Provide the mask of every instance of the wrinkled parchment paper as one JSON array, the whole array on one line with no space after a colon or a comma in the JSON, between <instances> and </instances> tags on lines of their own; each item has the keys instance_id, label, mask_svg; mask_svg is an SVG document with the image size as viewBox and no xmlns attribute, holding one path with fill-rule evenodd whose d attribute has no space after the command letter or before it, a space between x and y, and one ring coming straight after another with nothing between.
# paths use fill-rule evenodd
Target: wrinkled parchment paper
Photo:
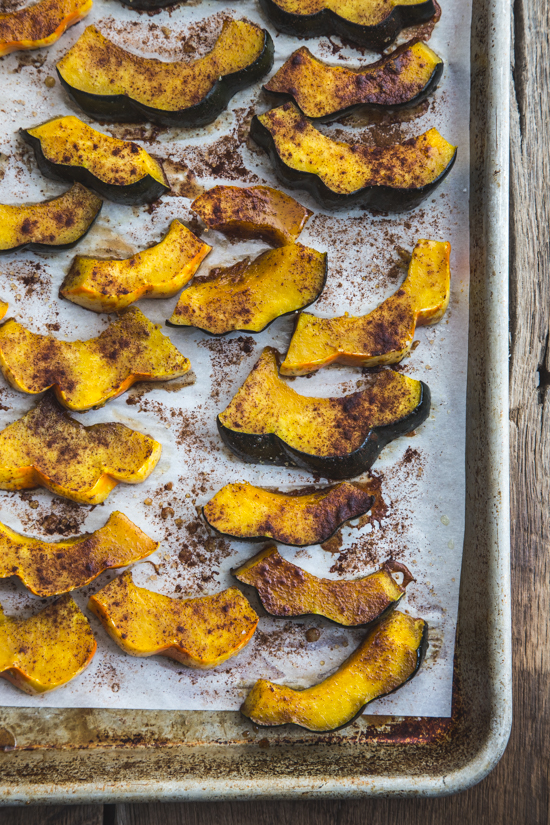
<instances>
[{"instance_id":1,"label":"wrinkled parchment paper","mask_svg":"<svg viewBox=\"0 0 550 825\"><path fill-rule=\"evenodd\" d=\"M441 187L416 210L399 215L373 215L360 209L326 213L302 190L291 194L315 212L299 241L328 253L329 271L326 289L312 310L321 316L367 313L396 290L406 274L406 258L419 238L450 240L452 247L452 295L448 312L439 326L417 330L418 345L402 365L403 372L429 383L433 399L431 416L413 437L399 439L386 447L373 469L382 500L370 517L349 525L324 548L278 548L283 556L320 577L353 578L368 574L390 555L408 565L416 578L401 605L405 611L424 617L430 625L430 648L419 675L394 695L370 704L369 714L449 717L451 710L452 668L464 524L464 469L469 257L468 221L469 1L446 3L429 45L445 60L444 77L435 95L415 111L373 116L363 112L321 130L345 139L391 144L435 126L458 148L458 162ZM52 541L101 527L113 510L121 510L161 544L154 561L133 566L135 583L177 597L203 596L234 584L229 570L259 550L257 545L212 538L196 512L225 483L240 480L287 490L313 483L313 478L299 469L245 465L222 446L214 420L240 386L266 344L286 350L293 322L282 318L261 335L234 334L220 340L192 330L166 328L166 333L192 362L196 384L140 385L100 410L75 415L81 422L118 421L151 435L163 444L162 459L149 479L139 486L119 485L102 506L90 507L69 503L41 489L27 494L0 492L1 520L16 530ZM94 337L110 320L58 298L58 289L75 253L121 258L160 240L173 217L192 222L189 198L218 183L278 185L268 158L247 137L251 115L270 107L257 85L238 94L214 124L200 129L167 129L144 124L93 124L109 134L136 140L163 160L175 192L151 207L125 207L106 202L99 220L77 250L56 254L17 253L0 258L0 297L10 302L10 314L34 331L69 339ZM90 618L99 649L89 668L73 682L50 694L31 698L0 679L0 704L13 706L236 710L258 677L306 687L331 673L361 641L365 631L345 629L316 616L289 620L262 616L254 639L237 657L213 671L194 671L166 658L135 659L121 652L86 608L87 598L118 574L110 570L74 596ZM55 63L79 37L85 25L93 23L118 44L146 56L183 60L185 37L203 53L211 47L225 16L246 17L270 28L276 47L275 69L304 42L319 58L352 67L378 59L377 55L344 47L338 38L301 41L278 34L251 0L225 6L214 0L199 0L151 15L140 14L110 0L96 0L91 14L49 50L12 54L0 60L2 83L0 137L0 203L42 200L68 188L40 176L32 153L16 132L57 115L73 113L90 123L55 82ZM361 370L335 367L295 381L292 387L307 396L352 393L362 378ZM263 242L230 242L214 231L204 236L214 248L199 272L262 252ZM46 604L12 580L0 581L0 601L8 613L30 614ZM36 402L0 381L0 427L16 419ZM138 305L149 318L162 324L171 314L178 298L140 301ZM314 627L320 631L318 641L307 641L306 632Z\"/></svg>"}]
</instances>

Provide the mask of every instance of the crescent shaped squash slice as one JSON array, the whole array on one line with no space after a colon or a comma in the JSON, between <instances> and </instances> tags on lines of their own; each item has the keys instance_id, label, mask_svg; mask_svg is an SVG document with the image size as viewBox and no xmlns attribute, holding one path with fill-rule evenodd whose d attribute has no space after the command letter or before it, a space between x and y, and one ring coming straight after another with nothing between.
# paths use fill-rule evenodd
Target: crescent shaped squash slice
<instances>
[{"instance_id":1,"label":"crescent shaped squash slice","mask_svg":"<svg viewBox=\"0 0 550 825\"><path fill-rule=\"evenodd\" d=\"M300 691L262 679L256 682L241 708L241 712L258 726L271 726L294 724L312 731L323 732L335 730L351 723L371 701L394 692L415 676L421 664L427 644L427 623L421 619L416 619L395 610L371 630L364 641L338 669L335 673L314 686Z\"/></svg>"},{"instance_id":2,"label":"crescent shaped squash slice","mask_svg":"<svg viewBox=\"0 0 550 825\"><path fill-rule=\"evenodd\" d=\"M103 423L85 426L71 418L59 407L54 398L48 394L34 408L0 432L0 490L18 490L43 487L59 495L80 503L96 505L104 501L119 482L136 484L144 481L151 473L160 459L162 446L151 437L118 423Z\"/></svg>"},{"instance_id":3,"label":"crescent shaped squash slice","mask_svg":"<svg viewBox=\"0 0 550 825\"><path fill-rule=\"evenodd\" d=\"M101 211L103 202L97 195L77 183L60 196L42 202L17 205L0 205L0 253L9 253L29 248L34 251L54 251L72 248L86 235Z\"/></svg>"},{"instance_id":4,"label":"crescent shaped squash slice","mask_svg":"<svg viewBox=\"0 0 550 825\"><path fill-rule=\"evenodd\" d=\"M189 282L212 247L204 243L178 220L173 220L167 233L161 242L125 260L97 259L85 256L78 256L74 259L70 269L60 288L60 295L79 305L96 312L110 312L123 310L141 297L156 298L171 297Z\"/></svg>"},{"instance_id":5,"label":"crescent shaped squash slice","mask_svg":"<svg viewBox=\"0 0 550 825\"><path fill-rule=\"evenodd\" d=\"M140 205L157 200L170 189L161 164L136 143L117 139L97 131L74 116L65 116L52 119L36 127L21 131L22 138L33 148L38 166L42 174L55 180L79 182L96 192L103 198L119 203L130 205Z\"/></svg>"},{"instance_id":6,"label":"crescent shaped squash slice","mask_svg":"<svg viewBox=\"0 0 550 825\"><path fill-rule=\"evenodd\" d=\"M88 620L69 595L65 595L36 614L26 619L20 619L5 615L0 605L0 675L27 694L35 695L56 689L78 676L90 663L97 649L97 645Z\"/></svg>"},{"instance_id":7,"label":"crescent shaped squash slice","mask_svg":"<svg viewBox=\"0 0 550 825\"><path fill-rule=\"evenodd\" d=\"M245 381L228 406L217 418L218 430L223 441L233 452L246 462L280 465L293 464L326 478L341 479L357 476L370 468L385 445L399 436L409 433L426 420L430 410L430 390L424 383L388 369L372 375L369 386L350 395L330 398L317 398L300 395L279 377L277 365L279 353L271 347L267 347Z\"/></svg>"},{"instance_id":8,"label":"crescent shaped squash slice","mask_svg":"<svg viewBox=\"0 0 550 825\"><path fill-rule=\"evenodd\" d=\"M85 586L106 570L126 566L147 557L157 549L158 543L151 539L121 512L114 512L103 527L90 534L85 534L62 542L49 543L19 534L0 522L0 579L16 575L31 592L43 598L61 594Z\"/></svg>"},{"instance_id":9,"label":"crescent shaped squash slice","mask_svg":"<svg viewBox=\"0 0 550 825\"><path fill-rule=\"evenodd\" d=\"M283 99L291 99L306 117L322 122L327 122L345 116L364 106L375 108L400 108L416 106L425 99L436 89L443 72L443 62L431 48L421 41L413 40L401 46L378 61L357 69L329 65L315 57L306 47L302 47L293 53L278 71L263 87L269 93Z\"/></svg>"},{"instance_id":10,"label":"crescent shaped squash slice","mask_svg":"<svg viewBox=\"0 0 550 825\"><path fill-rule=\"evenodd\" d=\"M208 227L231 237L250 239L260 238L275 246L283 246L295 242L309 219L313 213L288 195L271 187L263 186L246 187L228 186L217 186L199 196L191 203L191 208Z\"/></svg>"},{"instance_id":11,"label":"crescent shaped squash slice","mask_svg":"<svg viewBox=\"0 0 550 825\"><path fill-rule=\"evenodd\" d=\"M260 5L277 29L292 36L311 37L338 35L362 46L376 50L386 48L404 28L426 22L436 15L437 9L434 0L260 0Z\"/></svg>"},{"instance_id":12,"label":"crescent shaped squash slice","mask_svg":"<svg viewBox=\"0 0 550 825\"><path fill-rule=\"evenodd\" d=\"M218 533L233 539L252 541L275 540L283 544L301 547L318 544L326 541L347 521L364 514L372 507L375 498L363 487L344 482L328 488L323 488L311 492L291 494L271 491L245 483L226 484L203 508L203 516L208 525Z\"/></svg>"},{"instance_id":13,"label":"crescent shaped squash slice","mask_svg":"<svg viewBox=\"0 0 550 825\"><path fill-rule=\"evenodd\" d=\"M184 600L172 598L135 586L130 572L125 572L89 599L88 607L98 617L113 640L128 654L140 657L164 655L192 668L207 669L216 667L243 649L253 637L259 618L246 599L237 588L230 588L214 595Z\"/></svg>"},{"instance_id":14,"label":"crescent shaped squash slice","mask_svg":"<svg viewBox=\"0 0 550 825\"><path fill-rule=\"evenodd\" d=\"M221 114L235 94L263 77L272 68L274 47L268 31L248 21L225 20L219 38L211 51L203 57L190 61L164 62L157 59L141 57L124 50L110 41L93 26L89 26L73 47L57 65L57 71L63 86L88 115L104 120L125 121L145 120L167 126L198 127L212 122Z\"/></svg>"},{"instance_id":15,"label":"crescent shaped squash slice","mask_svg":"<svg viewBox=\"0 0 550 825\"><path fill-rule=\"evenodd\" d=\"M280 617L301 616L310 614L323 616L334 622L347 627L355 627L372 623L393 610L403 596L406 588L413 578L408 569L403 565L389 561L377 571L364 578L352 581L322 579L311 574L283 558L273 545L261 551L234 571L233 575L242 583L255 588L266 611L272 615ZM399 585L393 577L392 572L403 573L403 584Z\"/></svg>"},{"instance_id":16,"label":"crescent shaped squash slice","mask_svg":"<svg viewBox=\"0 0 550 825\"><path fill-rule=\"evenodd\" d=\"M250 135L268 154L281 180L291 188L305 189L326 208L345 208L360 206L381 210L400 211L414 208L441 183L450 171L456 159L456 147L449 144L434 127L423 134L394 145L381 147L347 143L334 140L323 134L303 118L296 106L286 103L279 107L252 119Z\"/></svg>"},{"instance_id":17,"label":"crescent shaped squash slice","mask_svg":"<svg viewBox=\"0 0 550 825\"><path fill-rule=\"evenodd\" d=\"M299 244L290 244L263 253L251 262L248 257L229 267L214 268L207 276L199 277L181 294L173 314L168 323L175 326L193 326L214 335L223 335L233 331L260 332L279 317L293 313L316 301L325 286L327 267L327 255Z\"/></svg>"},{"instance_id":18,"label":"crescent shaped squash slice","mask_svg":"<svg viewBox=\"0 0 550 825\"><path fill-rule=\"evenodd\" d=\"M58 401L69 409L82 411L105 404L109 399L117 397L138 381L164 381L183 376L190 368L190 363L161 332L160 327L150 322L138 308L130 307L100 335L87 341L65 342L51 336L32 333L12 318L0 326L0 368L7 381L17 390L35 395L53 387Z\"/></svg>"},{"instance_id":19,"label":"crescent shaped squash slice","mask_svg":"<svg viewBox=\"0 0 550 825\"><path fill-rule=\"evenodd\" d=\"M82 20L92 8L92 0L40 0L33 5L8 13L0 14L0 56L6 55L14 51L38 49L52 45L63 35L66 29Z\"/></svg>"},{"instance_id":20,"label":"crescent shaped squash slice","mask_svg":"<svg viewBox=\"0 0 550 825\"><path fill-rule=\"evenodd\" d=\"M365 367L394 364L402 360L412 347L416 325L435 325L443 317L448 305L450 294L450 243L419 239L414 249L406 279L398 290L371 313L361 317L345 316L329 319L318 318L309 313L301 313L280 371L282 375L295 376L307 374L333 363Z\"/></svg>"}]
</instances>

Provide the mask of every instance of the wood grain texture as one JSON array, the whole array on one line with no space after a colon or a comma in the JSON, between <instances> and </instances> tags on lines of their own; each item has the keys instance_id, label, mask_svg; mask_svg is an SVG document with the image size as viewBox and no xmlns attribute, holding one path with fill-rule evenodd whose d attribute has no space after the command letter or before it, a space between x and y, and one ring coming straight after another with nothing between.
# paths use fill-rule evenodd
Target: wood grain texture
<instances>
[{"instance_id":1,"label":"wood grain texture","mask_svg":"<svg viewBox=\"0 0 550 825\"><path fill-rule=\"evenodd\" d=\"M87 805L85 806L59 806L13 807L0 809L0 825L103 825L103 805Z\"/></svg>"},{"instance_id":2,"label":"wood grain texture","mask_svg":"<svg viewBox=\"0 0 550 825\"><path fill-rule=\"evenodd\" d=\"M510 390L514 661L514 722L510 744L501 762L486 780L462 795L440 799L368 800L357 802L323 801L140 805L120 805L107 811L110 825L113 817L117 825L361 825L463 825L469 823L499 825L544 825L549 822L550 749L549 632L550 600L549 578L550 510L550 157L547 144L550 127L550 0L534 3L516 0L514 7L514 60L511 68L512 94L511 193L511 341ZM95 825L97 818L65 819L60 809L29 808L0 810L0 825L33 825L38 822ZM89 811L85 808L64 811Z\"/></svg>"}]
</instances>

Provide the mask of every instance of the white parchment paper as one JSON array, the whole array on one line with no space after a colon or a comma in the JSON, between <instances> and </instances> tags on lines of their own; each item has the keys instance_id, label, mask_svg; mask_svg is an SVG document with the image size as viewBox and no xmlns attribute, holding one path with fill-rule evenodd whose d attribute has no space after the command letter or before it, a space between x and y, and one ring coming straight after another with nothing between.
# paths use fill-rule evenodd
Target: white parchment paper
<instances>
[{"instance_id":1,"label":"white parchment paper","mask_svg":"<svg viewBox=\"0 0 550 825\"><path fill-rule=\"evenodd\" d=\"M415 211L399 215L375 215L359 209L331 214L322 210L304 191L290 193L315 212L299 241L329 253L328 285L312 311L320 315L367 313L397 289L405 274L402 249L410 253L419 237L452 242L452 295L448 312L439 326L417 330L418 346L404 363L402 371L429 384L433 398L430 419L410 438L399 439L387 447L373 468L385 507L364 523L345 526L341 537L324 548L278 548L285 557L320 577L351 578L367 575L391 554L409 566L415 577L401 608L425 618L430 626L430 649L419 675L396 694L371 704L367 712L386 715L449 716L451 711L452 670L464 523L464 471L469 255L468 217L469 133L469 0L447 3L429 43L445 61L444 76L435 96L412 113L372 116L362 113L321 129L343 139L393 143L434 126L458 148L458 162L442 186ZM101 527L113 510L121 510L162 544L155 557L159 571L146 562L133 566L135 583L175 597L211 594L234 583L229 570L258 551L258 545L212 539L196 512L225 483L240 480L289 490L312 483L313 478L299 469L245 465L224 448L217 434L215 417L226 406L267 344L286 350L293 322L282 318L259 336L234 334L218 340L196 331L166 328L166 333L190 360L198 381L184 388L139 386L100 410L74 416L86 424L115 420L150 434L164 445L160 463L144 485L119 485L103 505L92 508L67 502L41 489L27 494L0 492L1 520L16 530L52 541ZM0 258L0 297L10 302L10 314L34 331L71 340L95 336L110 320L58 298L58 289L75 253L123 258L161 239L173 217L191 221L189 195L218 183L265 183L279 187L268 158L246 138L252 113L265 111L269 106L258 85L238 94L217 122L199 130L93 123L107 133L136 140L152 153L169 160L167 170L176 192L152 207L124 207L106 202L99 220L77 250L56 254L17 253ZM330 674L362 640L365 631L345 629L316 617L287 620L262 616L256 636L242 653L214 671L193 671L165 658L135 659L121 652L86 608L87 598L118 573L108 572L74 596L90 618L99 649L86 673L58 691L34 698L0 679L0 704L8 706L237 710L253 681L261 677L305 687ZM44 80L55 75L55 63L77 39L86 24L93 23L120 45L145 55L184 60L183 40L189 35L202 52L212 46L224 16L246 17L268 27L274 37L277 67L303 42L322 59L353 66L377 59L377 55L344 47L337 38L300 41L278 34L251 0L223 6L215 0L200 0L152 15L138 14L112 0L96 0L91 14L50 49L10 55L0 60L0 203L21 202L54 196L67 188L40 176L33 155L16 132L60 114L82 114L56 82L52 89ZM336 367L294 381L293 388L306 395L335 395L354 391L362 371ZM211 231L204 238L215 247L199 271L263 251L262 242L232 243ZM14 580L0 581L0 601L7 612L26 615L45 605ZM30 408L36 400L14 391L0 378L0 427L6 426ZM159 324L171 315L177 299L140 301L138 307ZM321 631L318 641L308 643L305 631L313 627Z\"/></svg>"}]
</instances>

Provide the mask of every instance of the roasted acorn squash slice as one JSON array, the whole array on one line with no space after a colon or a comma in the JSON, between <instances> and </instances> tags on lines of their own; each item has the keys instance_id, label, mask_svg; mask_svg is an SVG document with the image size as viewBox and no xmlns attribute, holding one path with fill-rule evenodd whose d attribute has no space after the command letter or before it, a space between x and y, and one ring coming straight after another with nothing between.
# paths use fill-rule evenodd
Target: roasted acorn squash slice
<instances>
[{"instance_id":1,"label":"roasted acorn squash slice","mask_svg":"<svg viewBox=\"0 0 550 825\"><path fill-rule=\"evenodd\" d=\"M333 140L323 134L302 117L298 109L291 102L252 119L250 133L254 140L267 151L281 179L288 187L306 189L324 206L329 208L359 205L375 209L398 211L413 208L435 189L448 174L456 159L456 147L452 146L433 128L421 135L391 146L381 147L350 144Z\"/></svg>"},{"instance_id":2,"label":"roasted acorn squash slice","mask_svg":"<svg viewBox=\"0 0 550 825\"><path fill-rule=\"evenodd\" d=\"M11 318L0 327L0 368L5 378L15 389L35 395L53 387L58 400L68 409L83 410L102 405L111 398L117 397L139 380L163 381L183 376L190 368L190 362L178 351L167 337L136 308L130 307L98 337L85 341L65 342L52 337L33 333Z\"/></svg>"},{"instance_id":3,"label":"roasted acorn squash slice","mask_svg":"<svg viewBox=\"0 0 550 825\"><path fill-rule=\"evenodd\" d=\"M283 465L291 463L328 478L340 479L356 476L369 469L385 445L399 436L409 433L426 420L430 409L430 391L424 383L390 370L384 370L373 375L367 387L350 395L333 398L314 398L300 395L279 378L277 366L278 351L267 347L240 389L225 410L217 418L218 429L223 441L234 453L247 462Z\"/></svg>"},{"instance_id":4,"label":"roasted acorn squash slice","mask_svg":"<svg viewBox=\"0 0 550 825\"><path fill-rule=\"evenodd\" d=\"M161 164L135 143L114 138L97 131L74 116L65 116L52 119L34 128L21 131L22 137L34 150L39 169L46 176L56 180L77 181L92 189L102 197L118 203L138 205L154 201L170 189Z\"/></svg>"},{"instance_id":5,"label":"roasted acorn squash slice","mask_svg":"<svg viewBox=\"0 0 550 825\"><path fill-rule=\"evenodd\" d=\"M0 579L16 575L30 591L39 596L47 597L64 593L85 586L106 570L125 566L144 558L157 550L158 543L151 539L121 512L113 512L105 525L91 534L86 534L61 542L49 543L19 534L0 522Z\"/></svg>"},{"instance_id":6,"label":"roasted acorn squash slice","mask_svg":"<svg viewBox=\"0 0 550 825\"><path fill-rule=\"evenodd\" d=\"M274 492L245 483L232 483L223 487L203 508L203 515L208 525L221 535L248 541L258 541L273 539L284 544L301 547L325 542L347 521L364 514L371 508L374 498L368 491L357 485L344 483L310 492L293 494Z\"/></svg>"},{"instance_id":7,"label":"roasted acorn squash slice","mask_svg":"<svg viewBox=\"0 0 550 825\"><path fill-rule=\"evenodd\" d=\"M303 690L297 690L262 679L255 683L240 710L257 725L266 726L293 724L318 732L335 730L352 722L369 702L393 692L415 676L420 666L427 644L427 623L421 619L416 619L395 610L371 631L363 642L335 673L316 685Z\"/></svg>"},{"instance_id":8,"label":"roasted acorn squash slice","mask_svg":"<svg viewBox=\"0 0 550 825\"><path fill-rule=\"evenodd\" d=\"M111 637L127 653L134 656L166 655L189 667L205 669L214 668L239 652L253 637L259 618L246 599L237 588L230 588L214 595L186 600L175 599L135 586L130 572L125 572L89 599L88 607L96 614Z\"/></svg>"},{"instance_id":9,"label":"roasted acorn squash slice","mask_svg":"<svg viewBox=\"0 0 550 825\"><path fill-rule=\"evenodd\" d=\"M0 14L0 57L14 51L38 49L52 45L62 36L66 29L82 20L92 8L92 0L41 0L33 5L10 13Z\"/></svg>"},{"instance_id":10,"label":"roasted acorn squash slice","mask_svg":"<svg viewBox=\"0 0 550 825\"><path fill-rule=\"evenodd\" d=\"M282 246L295 242L312 214L311 210L304 207L291 197L280 191L266 186L243 187L229 186L218 186L200 195L193 201L191 208L203 221L207 226L231 237L244 238L260 238L275 246Z\"/></svg>"},{"instance_id":11,"label":"roasted acorn squash slice","mask_svg":"<svg viewBox=\"0 0 550 825\"><path fill-rule=\"evenodd\" d=\"M260 0L260 5L273 23L279 30L293 36L312 37L338 35L362 46L376 50L386 48L397 36L403 28L426 22L436 14L437 9L434 0Z\"/></svg>"},{"instance_id":12,"label":"roasted acorn squash slice","mask_svg":"<svg viewBox=\"0 0 550 825\"><path fill-rule=\"evenodd\" d=\"M28 694L38 694L58 688L78 676L90 663L95 653L97 645L88 620L69 595L65 595L36 614L26 619L19 619L5 615L0 605L0 675Z\"/></svg>"},{"instance_id":13,"label":"roasted acorn squash slice","mask_svg":"<svg viewBox=\"0 0 550 825\"><path fill-rule=\"evenodd\" d=\"M146 435L118 423L101 423L86 427L65 414L49 393L31 410L0 432L0 490L20 490L42 486L59 495L80 503L97 504L103 502L118 482L141 483L150 475L160 458L162 447L158 442Z\"/></svg>"},{"instance_id":14,"label":"roasted acorn squash slice","mask_svg":"<svg viewBox=\"0 0 550 825\"><path fill-rule=\"evenodd\" d=\"M420 103L436 89L443 71L443 61L423 42L414 40L398 48L375 63L353 70L343 66L331 66L316 58L306 47L302 47L293 53L273 77L264 85L264 89L273 95L292 100L306 117L324 122L340 118L365 105L376 108L398 108L414 106Z\"/></svg>"},{"instance_id":15,"label":"roasted acorn squash slice","mask_svg":"<svg viewBox=\"0 0 550 825\"><path fill-rule=\"evenodd\" d=\"M101 211L103 201L96 195L77 182L61 196L42 202L17 205L0 205L0 253L9 253L28 248L40 251L54 251L72 248L86 235Z\"/></svg>"},{"instance_id":16,"label":"roasted acorn squash slice","mask_svg":"<svg viewBox=\"0 0 550 825\"><path fill-rule=\"evenodd\" d=\"M196 278L192 285L182 293L168 324L172 325L193 326L215 335L223 335L233 331L260 332L279 317L293 313L315 301L324 288L327 268L326 254L298 244L290 244L264 253L251 262L248 257L231 266L213 269L207 276Z\"/></svg>"},{"instance_id":17,"label":"roasted acorn squash slice","mask_svg":"<svg viewBox=\"0 0 550 825\"><path fill-rule=\"evenodd\" d=\"M241 582L255 588L266 611L272 615L281 617L300 616L311 614L323 616L336 623L346 626L357 626L369 624L391 611L400 601L413 577L404 565L389 561L376 572L364 578L352 581L323 579L312 575L283 558L274 545L266 548L233 571L233 575ZM403 573L403 584L399 585L393 577L392 572Z\"/></svg>"},{"instance_id":18,"label":"roasted acorn squash slice","mask_svg":"<svg viewBox=\"0 0 550 825\"><path fill-rule=\"evenodd\" d=\"M63 86L88 115L104 120L125 121L146 120L168 126L195 127L210 123L220 115L235 94L263 77L273 65L273 42L267 31L249 21L224 21L222 31L213 49L206 55L193 61L164 62L130 53L111 42L93 26L89 26L74 46L56 66Z\"/></svg>"},{"instance_id":19,"label":"roasted acorn squash slice","mask_svg":"<svg viewBox=\"0 0 550 825\"><path fill-rule=\"evenodd\" d=\"M329 319L319 318L308 313L302 313L299 318L286 356L280 368L281 374L292 376L307 374L335 362L356 366L371 367L396 363L402 360L411 349L416 326L436 324L443 316L448 306L450 294L450 243L420 239L414 249L407 277L399 289L370 314L360 317L345 316Z\"/></svg>"},{"instance_id":20,"label":"roasted acorn squash slice","mask_svg":"<svg viewBox=\"0 0 550 825\"><path fill-rule=\"evenodd\" d=\"M211 248L197 237L178 220L173 220L169 230L161 242L127 259L121 260L99 259L83 256L76 256L60 289L60 294L67 299L88 309L98 312L120 311L144 296L151 298L162 298L171 297L190 281Z\"/></svg>"}]
</instances>

